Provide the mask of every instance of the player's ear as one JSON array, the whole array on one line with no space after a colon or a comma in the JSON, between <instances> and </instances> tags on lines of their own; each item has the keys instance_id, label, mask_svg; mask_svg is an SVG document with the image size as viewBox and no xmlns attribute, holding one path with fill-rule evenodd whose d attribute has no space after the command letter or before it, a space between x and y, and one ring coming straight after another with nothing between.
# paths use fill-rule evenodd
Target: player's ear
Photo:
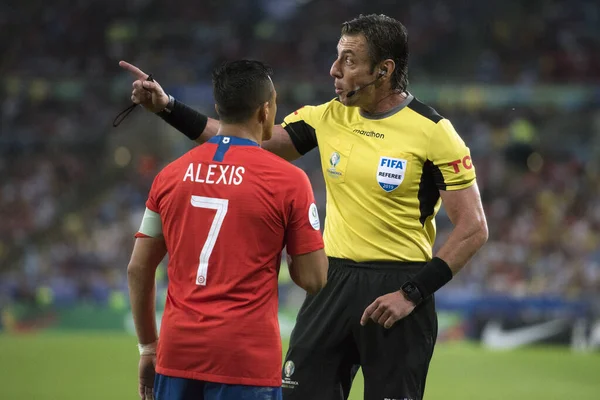
<instances>
[{"instance_id":1,"label":"player's ear","mask_svg":"<svg viewBox=\"0 0 600 400\"><path fill-rule=\"evenodd\" d=\"M268 122L269 112L269 102L265 102L259 109L258 114L259 122L261 123L265 123L267 120Z\"/></svg>"}]
</instances>

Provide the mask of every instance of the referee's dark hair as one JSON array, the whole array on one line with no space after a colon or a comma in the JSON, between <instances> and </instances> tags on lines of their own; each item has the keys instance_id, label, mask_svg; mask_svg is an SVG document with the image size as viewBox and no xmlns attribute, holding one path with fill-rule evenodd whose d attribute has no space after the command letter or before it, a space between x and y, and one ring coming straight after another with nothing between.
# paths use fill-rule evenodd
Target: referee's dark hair
<instances>
[{"instance_id":1,"label":"referee's dark hair","mask_svg":"<svg viewBox=\"0 0 600 400\"><path fill-rule=\"evenodd\" d=\"M379 15L374 14L366 15L361 14L358 18L342 23L342 35L357 35L362 34L366 39L372 64L372 73L377 64L386 59L392 59L395 63L395 69L391 76L391 81L392 89L405 91L408 85L408 34L404 25L398 21L383 14Z\"/></svg>"},{"instance_id":2,"label":"referee's dark hair","mask_svg":"<svg viewBox=\"0 0 600 400\"><path fill-rule=\"evenodd\" d=\"M232 124L247 122L257 110L261 106L272 98L273 92L273 85L271 79L272 69L259 61L247 60L238 60L236 61L226 62L215 68L212 73L213 91L217 112L221 121Z\"/></svg>"}]
</instances>

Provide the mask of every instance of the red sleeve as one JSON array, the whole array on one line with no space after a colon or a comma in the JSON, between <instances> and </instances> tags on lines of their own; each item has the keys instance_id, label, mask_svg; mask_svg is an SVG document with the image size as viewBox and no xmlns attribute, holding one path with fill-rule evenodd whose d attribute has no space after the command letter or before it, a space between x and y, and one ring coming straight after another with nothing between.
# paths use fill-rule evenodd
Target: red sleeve
<instances>
[{"instance_id":1,"label":"red sleeve","mask_svg":"<svg viewBox=\"0 0 600 400\"><path fill-rule=\"evenodd\" d=\"M324 248L323 240L320 229L320 224L318 212L310 182L306 174L302 170L298 170L298 179L290 180L294 186L290 192L287 201L289 216L286 228L286 239L287 253L291 255L298 255L313 252Z\"/></svg>"},{"instance_id":2,"label":"red sleeve","mask_svg":"<svg viewBox=\"0 0 600 400\"><path fill-rule=\"evenodd\" d=\"M148 198L146 202L146 207L152 211L160 214L159 209L159 194L160 182L161 172L155 178L151 187Z\"/></svg>"},{"instance_id":3,"label":"red sleeve","mask_svg":"<svg viewBox=\"0 0 600 400\"><path fill-rule=\"evenodd\" d=\"M152 237L139 232L138 232L133 236L136 238L152 238Z\"/></svg>"},{"instance_id":4,"label":"red sleeve","mask_svg":"<svg viewBox=\"0 0 600 400\"><path fill-rule=\"evenodd\" d=\"M159 187L160 185L159 180L161 174L159 173L154 179L153 183L149 192L148 198L146 202L146 207L150 210L160 214L159 211ZM150 238L150 237L138 231L134 236L136 238Z\"/></svg>"}]
</instances>

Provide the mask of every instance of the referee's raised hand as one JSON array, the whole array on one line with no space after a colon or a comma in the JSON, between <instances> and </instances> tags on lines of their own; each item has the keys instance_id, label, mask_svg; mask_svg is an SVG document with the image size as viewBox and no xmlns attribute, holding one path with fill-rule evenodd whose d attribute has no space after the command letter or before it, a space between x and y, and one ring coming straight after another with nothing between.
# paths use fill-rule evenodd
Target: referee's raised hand
<instances>
[{"instance_id":1,"label":"referee's raised hand","mask_svg":"<svg viewBox=\"0 0 600 400\"><path fill-rule=\"evenodd\" d=\"M129 72L134 76L135 80L132 85L132 92L131 99L133 103L142 105L146 110L156 113L165 109L169 101L169 97L157 81L146 81L149 75L147 74L137 67L125 61L120 61L119 66Z\"/></svg>"}]
</instances>

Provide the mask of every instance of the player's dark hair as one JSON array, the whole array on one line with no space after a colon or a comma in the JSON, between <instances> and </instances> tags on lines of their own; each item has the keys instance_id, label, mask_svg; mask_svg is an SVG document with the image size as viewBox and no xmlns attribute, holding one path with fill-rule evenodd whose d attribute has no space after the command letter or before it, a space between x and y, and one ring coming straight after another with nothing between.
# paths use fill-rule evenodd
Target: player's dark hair
<instances>
[{"instance_id":1,"label":"player's dark hair","mask_svg":"<svg viewBox=\"0 0 600 400\"><path fill-rule=\"evenodd\" d=\"M386 59L392 59L395 63L395 69L392 74L391 79L392 88L404 91L408 85L408 34L404 25L396 20L383 14L379 15L374 14L366 15L361 14L358 18L342 23L342 35L358 35L362 34L366 38L372 65L372 73L376 65Z\"/></svg>"},{"instance_id":2,"label":"player's dark hair","mask_svg":"<svg viewBox=\"0 0 600 400\"><path fill-rule=\"evenodd\" d=\"M220 120L226 123L241 123L247 121L263 104L271 99L273 92L273 86L270 78L272 71L270 67L258 61L248 60L239 60L224 63L214 69L212 74L213 92L217 110Z\"/></svg>"}]
</instances>

